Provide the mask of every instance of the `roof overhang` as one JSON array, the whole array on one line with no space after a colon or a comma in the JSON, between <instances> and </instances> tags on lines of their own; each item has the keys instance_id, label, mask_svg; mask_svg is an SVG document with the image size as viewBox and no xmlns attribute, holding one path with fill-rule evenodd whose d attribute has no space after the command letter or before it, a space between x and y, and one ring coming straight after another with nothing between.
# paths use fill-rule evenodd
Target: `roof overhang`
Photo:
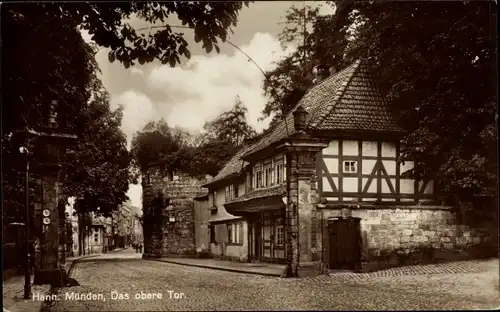
<instances>
[{"instance_id":1,"label":"roof overhang","mask_svg":"<svg viewBox=\"0 0 500 312\"><path fill-rule=\"evenodd\" d=\"M237 173L234 173L230 175L220 179L214 181L210 181L202 185L202 187L207 188L218 188L223 187L230 184L240 182L242 177L244 177L246 168L244 168L244 170Z\"/></svg>"},{"instance_id":2,"label":"roof overhang","mask_svg":"<svg viewBox=\"0 0 500 312\"><path fill-rule=\"evenodd\" d=\"M282 139L269 145L264 148L252 152L243 156L242 159L250 162L273 156L277 153L284 151L291 150L299 151L300 150L320 150L328 146L328 142L323 138L317 137L305 132L299 132L287 137Z\"/></svg>"},{"instance_id":3,"label":"roof overhang","mask_svg":"<svg viewBox=\"0 0 500 312\"><path fill-rule=\"evenodd\" d=\"M235 216L243 216L247 215L251 213L255 213L269 211L274 211L286 208L283 199L283 195L273 195L265 197L246 200L244 201L223 204L227 212Z\"/></svg>"},{"instance_id":4,"label":"roof overhang","mask_svg":"<svg viewBox=\"0 0 500 312\"><path fill-rule=\"evenodd\" d=\"M360 140L358 139L367 140L376 140L374 141L386 140L390 141L402 139L405 135L407 133L403 131L399 132L368 131L360 131L337 129L339 130L313 130L314 136L319 138L328 139L351 139Z\"/></svg>"}]
</instances>

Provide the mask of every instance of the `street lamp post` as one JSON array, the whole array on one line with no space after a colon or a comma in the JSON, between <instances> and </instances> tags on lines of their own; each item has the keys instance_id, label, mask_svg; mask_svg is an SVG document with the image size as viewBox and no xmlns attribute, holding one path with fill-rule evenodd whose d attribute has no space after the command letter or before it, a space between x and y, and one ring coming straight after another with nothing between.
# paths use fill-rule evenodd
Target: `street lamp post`
<instances>
[{"instance_id":1,"label":"street lamp post","mask_svg":"<svg viewBox=\"0 0 500 312\"><path fill-rule=\"evenodd\" d=\"M25 258L25 274L24 295L24 299L29 299L31 296L31 282L30 265L31 261L30 240L30 220L29 197L29 164L30 166L29 157L29 150L25 147L20 147L20 151L25 157L25 219L25 225L24 223L25 231L25 247L26 251Z\"/></svg>"}]
</instances>

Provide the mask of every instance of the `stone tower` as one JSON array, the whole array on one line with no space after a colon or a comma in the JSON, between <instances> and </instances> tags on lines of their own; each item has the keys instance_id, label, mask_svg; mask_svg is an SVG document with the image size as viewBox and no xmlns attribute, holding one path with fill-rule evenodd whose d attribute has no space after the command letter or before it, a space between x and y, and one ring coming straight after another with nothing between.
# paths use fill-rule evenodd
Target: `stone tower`
<instances>
[{"instance_id":1,"label":"stone tower","mask_svg":"<svg viewBox=\"0 0 500 312\"><path fill-rule=\"evenodd\" d=\"M148 206L152 198L161 192L166 200L163 207L161 207L161 227L154 230L149 241L145 241L144 258L156 258L164 256L187 256L196 254L195 236L195 227L194 198L206 194L208 191L200 186L204 183L204 179L197 179L183 173L166 171L158 167L154 167L149 169L145 176L143 183L143 207L144 215L152 213L152 208Z\"/></svg>"}]
</instances>

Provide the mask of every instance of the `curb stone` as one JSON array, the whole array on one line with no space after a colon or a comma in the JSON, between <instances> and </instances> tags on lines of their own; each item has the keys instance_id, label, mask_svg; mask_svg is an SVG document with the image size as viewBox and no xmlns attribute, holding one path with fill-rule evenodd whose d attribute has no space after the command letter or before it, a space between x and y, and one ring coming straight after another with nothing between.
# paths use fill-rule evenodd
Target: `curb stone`
<instances>
[{"instance_id":1,"label":"curb stone","mask_svg":"<svg viewBox=\"0 0 500 312\"><path fill-rule=\"evenodd\" d=\"M90 258L100 256L98 255L90 255L86 256L83 256L76 259L70 261L69 268L66 275L69 278L76 264L82 260ZM53 302L53 301L49 300L45 300L42 305L40 310L41 312L46 311L51 311L51 306ZM53 295L57 294L58 287L55 287L51 286L50 288L49 295ZM68 264L64 267L68 266Z\"/></svg>"},{"instance_id":2,"label":"curb stone","mask_svg":"<svg viewBox=\"0 0 500 312\"><path fill-rule=\"evenodd\" d=\"M158 259L150 258L152 259L146 259L148 260L161 262L179 265L189 266L203 268L211 269L216 270L232 272L236 273L249 274L265 276L272 277L280 277L282 272L278 273L268 273L262 272L248 271L240 269L236 269L221 267L206 265L199 264L183 263L175 261L170 260Z\"/></svg>"}]
</instances>

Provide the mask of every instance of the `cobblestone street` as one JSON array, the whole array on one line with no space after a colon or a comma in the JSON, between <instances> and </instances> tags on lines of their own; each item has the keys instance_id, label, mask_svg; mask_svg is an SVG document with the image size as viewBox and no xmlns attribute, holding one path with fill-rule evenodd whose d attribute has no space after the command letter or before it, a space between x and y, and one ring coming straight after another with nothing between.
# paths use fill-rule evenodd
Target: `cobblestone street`
<instances>
[{"instance_id":1,"label":"cobblestone street","mask_svg":"<svg viewBox=\"0 0 500 312\"><path fill-rule=\"evenodd\" d=\"M360 310L465 309L492 308L498 306L498 282L493 286L494 278L498 279L498 264L484 268L490 271L475 269L468 273L453 273L383 276L367 275L360 279L356 274L336 274L300 280L286 279L236 273L143 260L132 254L123 253L123 256L108 256L101 258L89 258L75 265L71 275L81 285L57 290L58 301L44 302L44 311L118 311L233 310L308 310L312 309L329 310ZM72 293L97 295L102 293L104 299L92 300L78 300L70 298ZM161 298L141 299L155 294L161 294Z\"/></svg>"}]
</instances>

